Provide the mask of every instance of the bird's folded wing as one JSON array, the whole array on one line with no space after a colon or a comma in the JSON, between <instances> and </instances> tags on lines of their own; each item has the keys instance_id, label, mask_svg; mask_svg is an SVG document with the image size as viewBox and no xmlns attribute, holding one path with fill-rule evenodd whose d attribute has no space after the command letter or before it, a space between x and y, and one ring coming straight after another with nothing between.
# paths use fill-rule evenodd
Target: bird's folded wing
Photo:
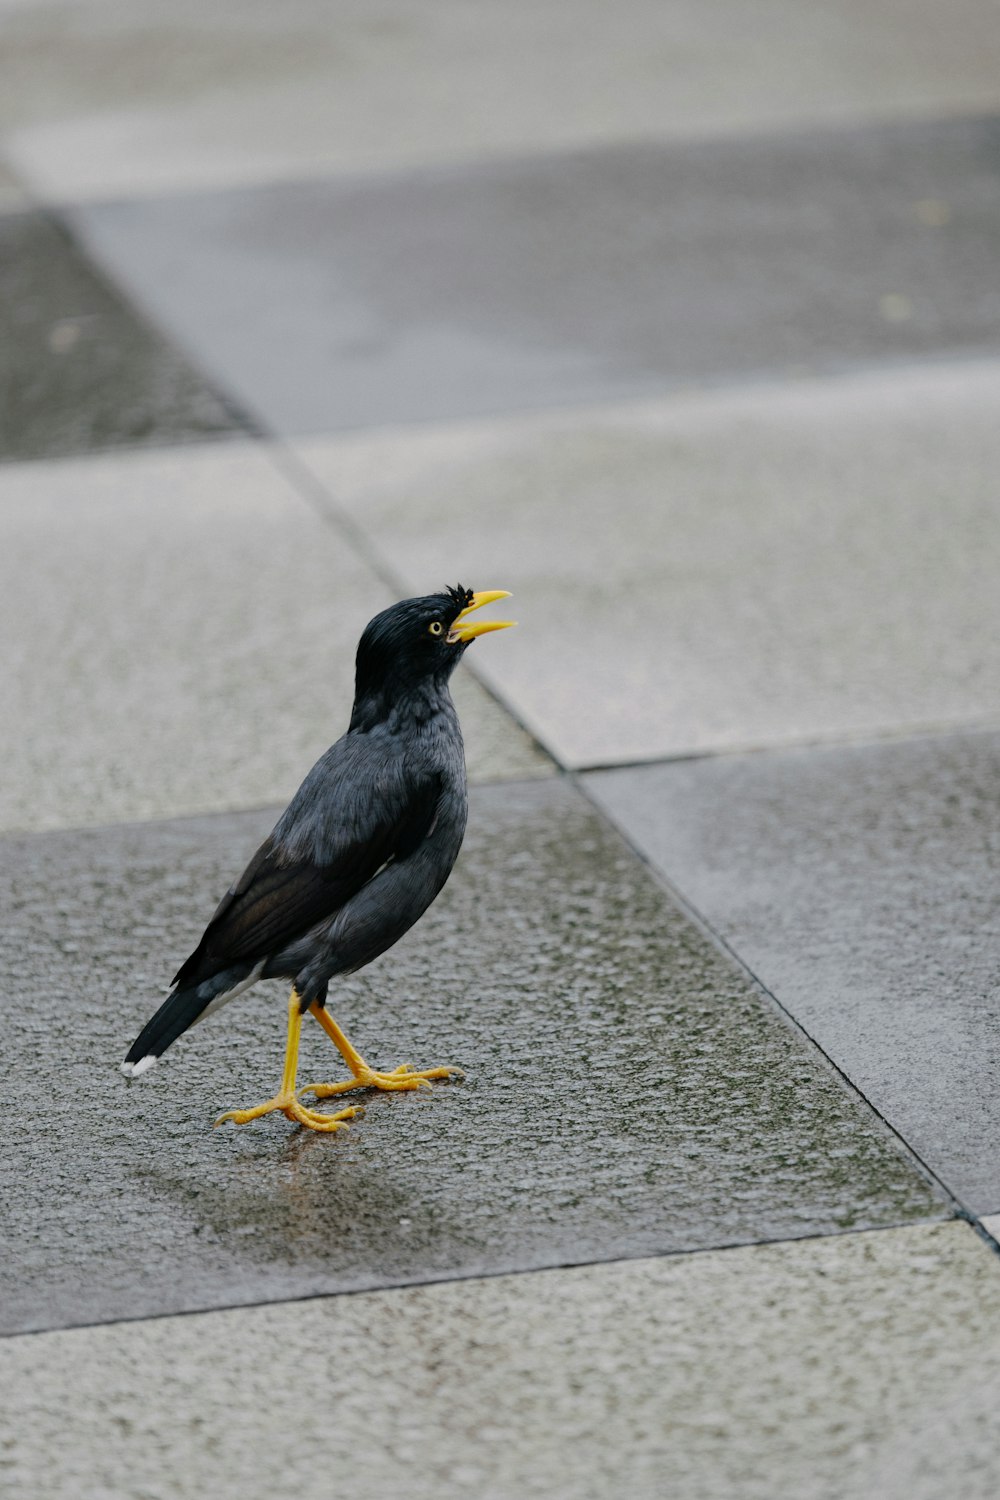
<instances>
[{"instance_id":1,"label":"bird's folded wing","mask_svg":"<svg viewBox=\"0 0 1000 1500\"><path fill-rule=\"evenodd\" d=\"M343 787L331 807L323 808L307 797L301 810L293 805L254 856L241 876L222 900L197 947L175 976L174 984L195 984L235 963L261 960L274 954L338 910L391 860L405 857L422 842L434 821L439 785L436 779L386 784L371 783L345 798ZM303 839L307 818L313 821L312 839Z\"/></svg>"}]
</instances>

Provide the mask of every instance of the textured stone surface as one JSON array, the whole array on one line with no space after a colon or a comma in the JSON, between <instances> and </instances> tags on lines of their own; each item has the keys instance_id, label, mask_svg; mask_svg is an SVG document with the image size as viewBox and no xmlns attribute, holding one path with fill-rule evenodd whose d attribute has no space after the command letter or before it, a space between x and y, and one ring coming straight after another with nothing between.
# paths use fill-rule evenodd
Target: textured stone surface
<instances>
[{"instance_id":1,"label":"textured stone surface","mask_svg":"<svg viewBox=\"0 0 1000 1500\"><path fill-rule=\"evenodd\" d=\"M444 428L353 435L301 446L309 466L366 529L402 577L421 578L447 543L477 574L503 577L521 626L482 666L564 762L577 765L1000 718L1000 500L994 478L1000 464L1000 364L986 362L670 399L661 402Z\"/></svg>"},{"instance_id":2,"label":"textured stone surface","mask_svg":"<svg viewBox=\"0 0 1000 1500\"><path fill-rule=\"evenodd\" d=\"M9 1331L339 1290L804 1235L939 1216L945 1210L878 1124L735 970L678 912L631 853L566 783L550 778L476 791L461 864L438 903L397 949L338 990L331 1008L372 1062L460 1063L466 1080L422 1094L375 1097L365 1118L334 1138L297 1134L280 1115L239 1131L209 1128L215 1112L271 1096L280 1070L286 996L278 986L261 987L184 1039L153 1073L131 1085L116 1071L120 1057L226 887L273 820L262 814L10 840L2 844L4 926L0 980L9 1074L2 1097L6 1226L3 1327ZM300 1078L338 1072L330 1044L310 1021Z\"/></svg>"},{"instance_id":3,"label":"textured stone surface","mask_svg":"<svg viewBox=\"0 0 1000 1500\"><path fill-rule=\"evenodd\" d=\"M35 1L4 8L4 45L0 52L0 129L12 133L11 148L35 184L56 197L157 192L178 185L384 168L427 161L537 151L608 140L700 135L822 120L990 109L1000 104L1000 48L991 0L952 0L946 18L932 0L883 8L858 0L804 6L795 0L758 0L750 17L740 0L704 4L630 0L627 23L601 0L538 0L528 8L484 0L457 8L447 0L338 0L334 25L326 0L285 0L279 10L262 0L177 0L167 9L153 0Z\"/></svg>"},{"instance_id":4,"label":"textured stone surface","mask_svg":"<svg viewBox=\"0 0 1000 1500\"><path fill-rule=\"evenodd\" d=\"M1000 734L983 734L708 761L594 775L587 786L643 851L726 938L755 973L941 1178L977 1214L1000 1210L1000 839Z\"/></svg>"},{"instance_id":5,"label":"textured stone surface","mask_svg":"<svg viewBox=\"0 0 1000 1500\"><path fill-rule=\"evenodd\" d=\"M945 352L983 353L1000 347L995 245L1000 231L1000 125L984 119L670 146L631 145L577 154L337 183L310 183L82 208L72 218L97 256L200 362L276 429L297 434L627 396L688 382L874 360L895 362Z\"/></svg>"},{"instance_id":6,"label":"textured stone surface","mask_svg":"<svg viewBox=\"0 0 1000 1500\"><path fill-rule=\"evenodd\" d=\"M1000 1264L966 1226L952 1223L810 1242L395 1291L0 1341L5 1473L16 1493L35 1493L41 1473L49 1500L111 1493L122 1500L172 1500L177 1495L210 1494L222 1500L315 1487L318 1474L381 1492L449 1500L474 1494L489 1499L600 1500L612 1493L657 1500L668 1492L697 1500L938 1500L950 1494L992 1500L1000 1483Z\"/></svg>"},{"instance_id":7,"label":"textured stone surface","mask_svg":"<svg viewBox=\"0 0 1000 1500\"><path fill-rule=\"evenodd\" d=\"M36 213L0 213L0 459L32 458L124 446L148 446L202 439L236 430L238 418L175 351L147 326L95 271L54 222Z\"/></svg>"},{"instance_id":8,"label":"textured stone surface","mask_svg":"<svg viewBox=\"0 0 1000 1500\"><path fill-rule=\"evenodd\" d=\"M287 800L315 759L346 727L352 703L355 643L368 619L392 600L384 585L334 530L297 495L259 446L228 444L209 448L51 464L13 465L0 469L0 689L6 712L0 717L0 827L40 828L207 811ZM464 669L456 695L463 714L470 770L476 778L536 774L548 764ZM428 575L436 588L444 584L441 561Z\"/></svg>"}]
</instances>

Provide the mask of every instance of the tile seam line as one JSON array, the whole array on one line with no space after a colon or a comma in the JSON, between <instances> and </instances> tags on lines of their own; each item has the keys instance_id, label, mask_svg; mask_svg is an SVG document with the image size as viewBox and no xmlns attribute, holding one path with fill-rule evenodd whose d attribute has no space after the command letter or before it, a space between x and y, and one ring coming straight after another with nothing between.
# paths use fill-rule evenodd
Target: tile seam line
<instances>
[{"instance_id":1,"label":"tile seam line","mask_svg":"<svg viewBox=\"0 0 1000 1500\"><path fill-rule=\"evenodd\" d=\"M0 1331L0 1348L8 1340L34 1338L50 1334L83 1332L106 1328L199 1318L219 1313L249 1311L262 1308L290 1306L365 1296L376 1296L432 1287L463 1286L513 1278L559 1275L598 1268L627 1266L647 1262L694 1260L706 1256L773 1247L805 1245L871 1236L900 1233L923 1228L961 1224L973 1230L992 1249L1000 1253L1000 1246L986 1230L961 1213L949 1213L943 1204L940 1216L896 1221L859 1228L725 1242L719 1244L551 1264L449 1274L389 1282L376 1286L357 1286L194 1308L19 1330Z\"/></svg>"},{"instance_id":2,"label":"tile seam line","mask_svg":"<svg viewBox=\"0 0 1000 1500\"><path fill-rule=\"evenodd\" d=\"M579 776L625 770L641 770L658 766L713 760L764 756L781 753L844 748L862 748L942 738L957 735L993 734L1000 730L1000 714L984 718L922 721L906 725L891 725L855 731L833 731L829 734L734 745L711 746L652 755L635 759L610 759L574 764L565 768Z\"/></svg>"},{"instance_id":3,"label":"tile seam line","mask_svg":"<svg viewBox=\"0 0 1000 1500\"><path fill-rule=\"evenodd\" d=\"M758 975L750 965L661 868L655 865L621 825L600 805L576 772L565 772L565 777L608 826L612 827L628 848L682 912L753 984L785 1022L824 1062L848 1093L873 1115L899 1148L905 1160L942 1195L954 1218L967 1223L993 1252L1000 1255L1000 1242L982 1223L981 1216L973 1212L962 1199L879 1109Z\"/></svg>"}]
</instances>

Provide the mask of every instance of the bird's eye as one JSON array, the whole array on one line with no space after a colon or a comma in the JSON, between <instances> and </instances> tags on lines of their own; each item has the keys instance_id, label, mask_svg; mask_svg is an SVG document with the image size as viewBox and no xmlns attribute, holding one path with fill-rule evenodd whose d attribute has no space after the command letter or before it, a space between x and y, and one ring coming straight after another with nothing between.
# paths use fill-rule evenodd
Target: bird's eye
<instances>
[{"instance_id":1,"label":"bird's eye","mask_svg":"<svg viewBox=\"0 0 1000 1500\"><path fill-rule=\"evenodd\" d=\"M429 633L434 636L439 636L443 634L443 625L441 621L437 620L433 620L428 627Z\"/></svg>"}]
</instances>

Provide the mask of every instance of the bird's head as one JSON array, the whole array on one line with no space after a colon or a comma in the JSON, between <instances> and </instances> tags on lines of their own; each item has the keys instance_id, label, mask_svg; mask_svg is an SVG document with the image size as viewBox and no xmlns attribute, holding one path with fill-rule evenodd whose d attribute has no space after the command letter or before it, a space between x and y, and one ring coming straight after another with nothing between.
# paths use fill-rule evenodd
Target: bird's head
<instances>
[{"instance_id":1,"label":"bird's head","mask_svg":"<svg viewBox=\"0 0 1000 1500\"><path fill-rule=\"evenodd\" d=\"M491 620L471 621L468 617L483 606L510 595L504 590L473 592L460 585L437 594L402 601L382 611L369 622L359 642L356 667L356 701L383 695L402 695L425 684L445 683L470 643L480 635L512 626L516 622Z\"/></svg>"}]
</instances>

